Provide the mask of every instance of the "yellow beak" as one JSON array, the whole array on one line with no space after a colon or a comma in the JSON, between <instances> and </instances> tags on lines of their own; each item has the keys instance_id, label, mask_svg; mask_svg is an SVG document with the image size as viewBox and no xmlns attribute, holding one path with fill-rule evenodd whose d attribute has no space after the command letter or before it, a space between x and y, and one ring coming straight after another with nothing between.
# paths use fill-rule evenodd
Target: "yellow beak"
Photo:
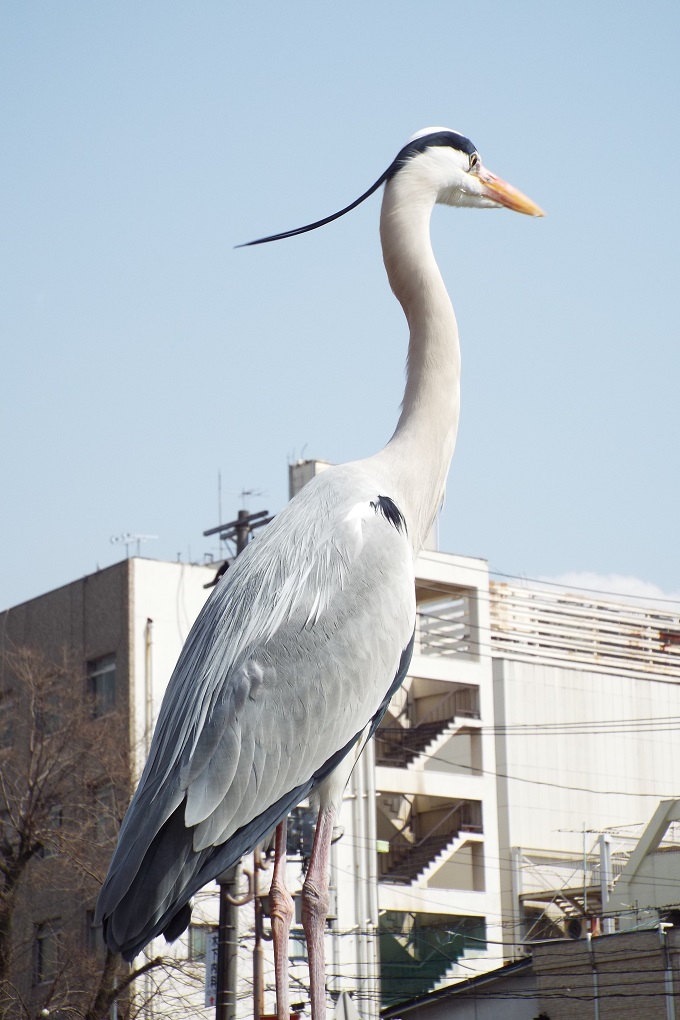
<instances>
[{"instance_id":1,"label":"yellow beak","mask_svg":"<svg viewBox=\"0 0 680 1020\"><path fill-rule=\"evenodd\" d=\"M544 211L530 199L518 190L482 166L477 174L486 196L493 201L512 210L529 215L539 217L545 215Z\"/></svg>"}]
</instances>

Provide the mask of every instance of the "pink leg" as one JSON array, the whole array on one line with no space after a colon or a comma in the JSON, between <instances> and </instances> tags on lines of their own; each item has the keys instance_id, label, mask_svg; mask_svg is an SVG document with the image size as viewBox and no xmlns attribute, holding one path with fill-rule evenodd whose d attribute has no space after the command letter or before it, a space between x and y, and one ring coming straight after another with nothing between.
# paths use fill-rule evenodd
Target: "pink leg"
<instances>
[{"instance_id":1,"label":"pink leg","mask_svg":"<svg viewBox=\"0 0 680 1020\"><path fill-rule=\"evenodd\" d=\"M289 1020L290 1016L288 958L288 942L293 910L293 901L285 885L287 820L285 818L276 828L275 861L270 891L270 907L273 944L274 948L277 1020Z\"/></svg>"},{"instance_id":2,"label":"pink leg","mask_svg":"<svg viewBox=\"0 0 680 1020\"><path fill-rule=\"evenodd\" d=\"M312 1020L324 1020L326 1011L324 933L329 904L329 873L330 849L334 818L333 808L326 807L319 811L314 842L306 878L302 892L302 922L307 941L309 969L310 973L310 992Z\"/></svg>"}]
</instances>

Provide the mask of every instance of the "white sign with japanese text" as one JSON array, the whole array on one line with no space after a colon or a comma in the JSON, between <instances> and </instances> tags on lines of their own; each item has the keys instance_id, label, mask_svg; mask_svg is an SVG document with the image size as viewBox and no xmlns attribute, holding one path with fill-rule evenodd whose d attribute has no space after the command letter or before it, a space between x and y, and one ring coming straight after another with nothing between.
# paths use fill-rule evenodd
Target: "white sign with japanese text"
<instances>
[{"instance_id":1,"label":"white sign with japanese text","mask_svg":"<svg viewBox=\"0 0 680 1020\"><path fill-rule=\"evenodd\" d=\"M215 1007L217 996L218 945L219 939L219 931L216 927L206 934L205 965L205 1007Z\"/></svg>"}]
</instances>

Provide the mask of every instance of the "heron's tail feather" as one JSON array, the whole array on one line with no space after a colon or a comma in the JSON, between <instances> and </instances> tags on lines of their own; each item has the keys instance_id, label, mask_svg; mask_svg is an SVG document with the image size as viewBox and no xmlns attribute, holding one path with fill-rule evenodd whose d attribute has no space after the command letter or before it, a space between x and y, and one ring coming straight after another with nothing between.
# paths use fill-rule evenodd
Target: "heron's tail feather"
<instances>
[{"instance_id":1,"label":"heron's tail feather","mask_svg":"<svg viewBox=\"0 0 680 1020\"><path fill-rule=\"evenodd\" d=\"M191 921L192 913L192 902L190 901L181 908L170 920L162 932L167 942L173 942L188 928Z\"/></svg>"},{"instance_id":2,"label":"heron's tail feather","mask_svg":"<svg viewBox=\"0 0 680 1020\"><path fill-rule=\"evenodd\" d=\"M185 828L183 816L184 805L180 804L165 822L152 841L138 869L122 895L116 892L116 883L104 884L97 910L101 911L105 938L110 948L121 953L128 960L133 959L151 939L166 929L173 932L173 938L178 937L190 921L190 907L186 916L186 922L181 929L172 923L179 910L185 908L188 898L183 893L205 861L208 853L194 854L192 846L192 831Z\"/></svg>"},{"instance_id":3,"label":"heron's tail feather","mask_svg":"<svg viewBox=\"0 0 680 1020\"><path fill-rule=\"evenodd\" d=\"M125 867L126 846L119 844L110 873L102 889L97 907L97 916L101 917L105 939L110 948L121 953L130 962L154 938L163 933L170 942L181 935L191 921L190 900L198 890L230 868L262 841L290 811L297 804L308 795L316 780L314 776L309 782L292 790L252 821L240 829L225 843L196 852L193 848L193 829L186 827L184 817L185 803L181 803L167 819L154 837L132 879L127 874L116 889L116 878L120 868L113 869L119 853Z\"/></svg>"}]
</instances>

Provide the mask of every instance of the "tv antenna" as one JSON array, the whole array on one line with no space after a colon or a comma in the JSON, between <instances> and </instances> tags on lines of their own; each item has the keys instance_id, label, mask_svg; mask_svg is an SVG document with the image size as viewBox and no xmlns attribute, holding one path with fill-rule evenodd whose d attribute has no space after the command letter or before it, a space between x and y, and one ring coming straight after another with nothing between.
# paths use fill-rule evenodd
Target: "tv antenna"
<instances>
[{"instance_id":1,"label":"tv antenna","mask_svg":"<svg viewBox=\"0 0 680 1020\"><path fill-rule=\"evenodd\" d=\"M133 544L136 546L135 556L140 556L140 549L141 543L151 540L158 540L158 535L135 534L126 532L120 535L111 537L109 541L113 544L124 544L126 548L126 558L130 558L130 549Z\"/></svg>"}]
</instances>

